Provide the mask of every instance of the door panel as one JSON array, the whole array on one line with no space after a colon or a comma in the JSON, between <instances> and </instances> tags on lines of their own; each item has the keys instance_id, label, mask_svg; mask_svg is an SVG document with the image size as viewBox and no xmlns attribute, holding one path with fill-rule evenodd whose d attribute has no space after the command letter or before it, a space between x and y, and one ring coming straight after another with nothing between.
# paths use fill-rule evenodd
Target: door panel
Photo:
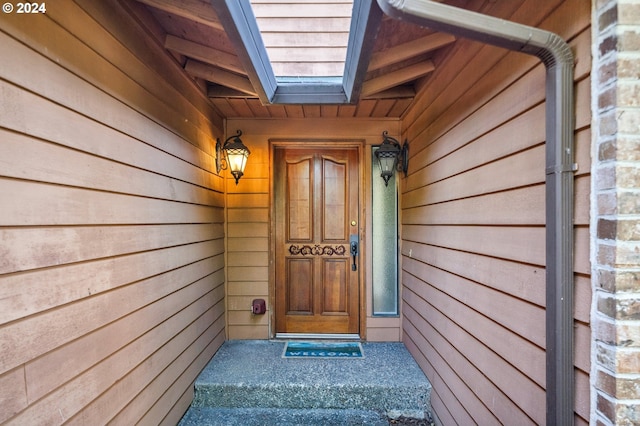
<instances>
[{"instance_id":1,"label":"door panel","mask_svg":"<svg viewBox=\"0 0 640 426\"><path fill-rule=\"evenodd\" d=\"M276 290L275 315L276 333L359 333L360 289L357 270L353 271L349 245L349 235L358 233L359 191L358 148L308 149L277 147L274 152Z\"/></svg>"},{"instance_id":2,"label":"door panel","mask_svg":"<svg viewBox=\"0 0 640 426\"><path fill-rule=\"evenodd\" d=\"M346 164L337 164L330 160L323 158L322 188L323 192L321 212L330 213L323 216L324 223L323 230L323 241L336 240L345 240L347 235L345 214L348 213L346 206L347 176Z\"/></svg>"},{"instance_id":3,"label":"door panel","mask_svg":"<svg viewBox=\"0 0 640 426\"><path fill-rule=\"evenodd\" d=\"M343 259L336 260L328 259L324 259L323 294L323 309L322 313L326 315L348 315L347 305L348 296L346 284L347 280L347 262Z\"/></svg>"},{"instance_id":4,"label":"door panel","mask_svg":"<svg viewBox=\"0 0 640 426\"><path fill-rule=\"evenodd\" d=\"M313 313L312 302L313 288L312 290L313 274L313 262L309 259L287 259L288 266L286 275L292 281L288 287L287 308L287 314L305 314L310 315Z\"/></svg>"},{"instance_id":5,"label":"door panel","mask_svg":"<svg viewBox=\"0 0 640 426\"><path fill-rule=\"evenodd\" d=\"M313 193L312 158L302 158L298 163L287 163L287 186L288 212L288 240L311 241L313 231L311 214L313 209L312 202Z\"/></svg>"}]
</instances>

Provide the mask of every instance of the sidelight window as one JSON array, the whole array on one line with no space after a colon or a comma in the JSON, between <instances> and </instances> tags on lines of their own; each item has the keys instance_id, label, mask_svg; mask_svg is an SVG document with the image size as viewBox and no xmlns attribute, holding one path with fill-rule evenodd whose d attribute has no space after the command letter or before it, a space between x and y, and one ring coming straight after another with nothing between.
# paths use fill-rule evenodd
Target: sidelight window
<instances>
[{"instance_id":1,"label":"sidelight window","mask_svg":"<svg viewBox=\"0 0 640 426\"><path fill-rule=\"evenodd\" d=\"M386 187L377 167L372 167L372 174L371 178L372 186L372 266L373 316L397 316L399 311L398 290L398 192L395 173L390 179ZM378 148L372 147L372 164L377 164L375 152Z\"/></svg>"}]
</instances>

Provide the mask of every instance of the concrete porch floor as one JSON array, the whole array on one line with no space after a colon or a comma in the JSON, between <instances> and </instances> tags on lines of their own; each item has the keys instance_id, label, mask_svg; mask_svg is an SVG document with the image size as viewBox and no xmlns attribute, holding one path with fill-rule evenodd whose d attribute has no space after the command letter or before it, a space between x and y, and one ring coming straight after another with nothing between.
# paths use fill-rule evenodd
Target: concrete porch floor
<instances>
[{"instance_id":1,"label":"concrete porch floor","mask_svg":"<svg viewBox=\"0 0 640 426\"><path fill-rule=\"evenodd\" d=\"M416 418L430 418L430 394L431 386L423 373L402 343L362 343L364 358L354 359L282 358L285 341L247 340L245 341L226 341L196 380L194 400L191 407L180 422L180 426L242 424L247 425L350 424L387 425L390 417Z\"/></svg>"}]
</instances>

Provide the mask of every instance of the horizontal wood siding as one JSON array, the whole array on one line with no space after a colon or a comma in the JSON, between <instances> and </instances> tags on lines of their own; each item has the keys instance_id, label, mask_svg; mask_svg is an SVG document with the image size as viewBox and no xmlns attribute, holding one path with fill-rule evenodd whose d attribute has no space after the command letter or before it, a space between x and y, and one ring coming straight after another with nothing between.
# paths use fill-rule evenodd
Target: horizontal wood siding
<instances>
[{"instance_id":1,"label":"horizontal wood siding","mask_svg":"<svg viewBox=\"0 0 640 426\"><path fill-rule=\"evenodd\" d=\"M243 132L242 140L249 148L251 152L244 175L236 185L234 180L229 174L227 182L227 269L228 279L227 286L228 334L230 339L265 339L269 337L269 315L252 315L251 304L254 299L264 299L267 303L267 310L271 309L268 296L269 258L268 254L269 240L269 162L268 147L263 141L248 134L245 126L230 123L228 128L231 133L240 128Z\"/></svg>"},{"instance_id":2,"label":"horizontal wood siding","mask_svg":"<svg viewBox=\"0 0 640 426\"><path fill-rule=\"evenodd\" d=\"M222 120L199 89L118 1L60 0L48 5L46 15L1 14L0 28L0 218L0 423L20 425L52 424L175 424L190 404L193 380L225 339L224 208L223 180L213 172L213 136L221 136Z\"/></svg>"},{"instance_id":3,"label":"horizontal wood siding","mask_svg":"<svg viewBox=\"0 0 640 426\"><path fill-rule=\"evenodd\" d=\"M418 95L416 104L403 119L403 134L411 145L410 174L402 183L402 242L403 340L433 384L432 405L442 424L545 424L545 105L545 68L534 58L462 40L453 47L453 55L441 63ZM578 171L576 175L576 203L575 320L576 424L587 424L589 417L590 325L589 202L590 138L590 4L581 0L555 1L539 3L501 2L490 4L484 12L492 14L491 8L511 8L511 20L554 31L570 42L576 56L575 80L577 113L576 136Z\"/></svg>"}]
</instances>

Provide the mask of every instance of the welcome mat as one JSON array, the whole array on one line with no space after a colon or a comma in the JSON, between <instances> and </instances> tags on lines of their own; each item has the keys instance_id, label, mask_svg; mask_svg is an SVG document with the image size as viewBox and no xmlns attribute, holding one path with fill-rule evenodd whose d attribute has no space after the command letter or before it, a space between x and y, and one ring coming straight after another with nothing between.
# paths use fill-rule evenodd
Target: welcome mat
<instances>
[{"instance_id":1,"label":"welcome mat","mask_svg":"<svg viewBox=\"0 0 640 426\"><path fill-rule=\"evenodd\" d=\"M348 359L363 358L364 356L360 342L287 342L284 349L282 357L285 358L327 358Z\"/></svg>"}]
</instances>

